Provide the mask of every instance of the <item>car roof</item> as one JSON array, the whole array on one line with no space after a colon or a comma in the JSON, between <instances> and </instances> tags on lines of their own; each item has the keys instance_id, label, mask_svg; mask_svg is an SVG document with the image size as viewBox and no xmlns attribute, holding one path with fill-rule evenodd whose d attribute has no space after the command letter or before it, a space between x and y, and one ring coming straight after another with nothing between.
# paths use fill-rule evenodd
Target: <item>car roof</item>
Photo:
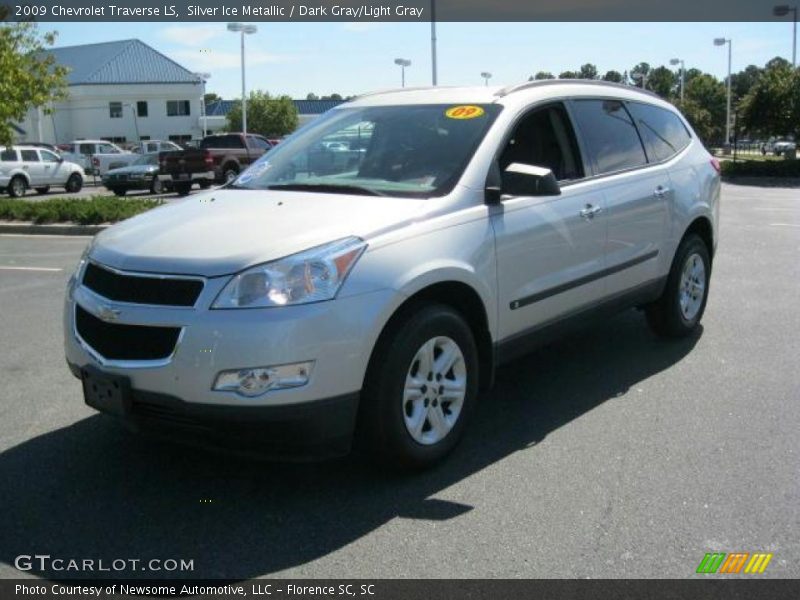
<instances>
[{"instance_id":1,"label":"car roof","mask_svg":"<svg viewBox=\"0 0 800 600\"><path fill-rule=\"evenodd\" d=\"M494 103L505 105L530 104L534 101L570 97L606 97L647 102L671 108L671 105L652 92L635 87L596 80L580 80L555 79L527 82L509 86L433 87L402 88L364 94L336 108L368 106L410 105L427 104L490 104Z\"/></svg>"}]
</instances>

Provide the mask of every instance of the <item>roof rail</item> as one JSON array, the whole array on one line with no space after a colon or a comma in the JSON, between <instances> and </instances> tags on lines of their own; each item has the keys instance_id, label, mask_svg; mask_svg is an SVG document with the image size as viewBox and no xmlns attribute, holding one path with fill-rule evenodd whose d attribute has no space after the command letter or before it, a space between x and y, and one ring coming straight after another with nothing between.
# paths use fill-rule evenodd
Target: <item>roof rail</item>
<instances>
[{"instance_id":1,"label":"roof rail","mask_svg":"<svg viewBox=\"0 0 800 600\"><path fill-rule=\"evenodd\" d=\"M496 92L494 96L502 97L515 92L538 87L544 87L552 85L567 84L574 85L578 84L583 85L588 85L607 86L641 93L645 95L662 99L659 95L651 91L636 87L623 84L599 80L577 79L550 79L544 80L530 81L505 87Z\"/></svg>"},{"instance_id":2,"label":"roof rail","mask_svg":"<svg viewBox=\"0 0 800 600\"><path fill-rule=\"evenodd\" d=\"M373 91L354 96L346 101L349 102L372 96L390 93L408 92L426 90L444 89L462 87L460 86L418 86L414 87L392 88Z\"/></svg>"}]
</instances>

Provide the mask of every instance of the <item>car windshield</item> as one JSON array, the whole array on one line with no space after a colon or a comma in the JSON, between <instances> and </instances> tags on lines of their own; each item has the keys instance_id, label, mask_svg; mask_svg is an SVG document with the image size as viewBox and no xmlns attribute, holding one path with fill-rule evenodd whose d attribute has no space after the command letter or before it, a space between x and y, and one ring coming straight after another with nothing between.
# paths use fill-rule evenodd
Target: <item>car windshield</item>
<instances>
[{"instance_id":1,"label":"car windshield","mask_svg":"<svg viewBox=\"0 0 800 600\"><path fill-rule=\"evenodd\" d=\"M267 189L424 198L443 195L449 192L458 180L478 145L501 109L499 105L424 105L356 107L335 109L298 131L266 154L238 177L230 187L234 189Z\"/></svg>"},{"instance_id":2,"label":"car windshield","mask_svg":"<svg viewBox=\"0 0 800 600\"><path fill-rule=\"evenodd\" d=\"M150 154L145 154L139 157L130 164L134 165L154 165L158 164L158 153L152 153Z\"/></svg>"}]
</instances>

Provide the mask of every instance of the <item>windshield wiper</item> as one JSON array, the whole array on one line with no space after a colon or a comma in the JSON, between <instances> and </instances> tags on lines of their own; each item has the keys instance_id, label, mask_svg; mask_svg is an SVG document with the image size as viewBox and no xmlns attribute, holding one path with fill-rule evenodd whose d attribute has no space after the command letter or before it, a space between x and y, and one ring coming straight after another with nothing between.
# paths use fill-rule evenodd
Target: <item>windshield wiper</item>
<instances>
[{"instance_id":1,"label":"windshield wiper","mask_svg":"<svg viewBox=\"0 0 800 600\"><path fill-rule=\"evenodd\" d=\"M352 194L376 196L386 196L382 192L372 189L356 185L346 184L322 183L289 183L285 184L277 184L271 185L266 189L293 191L314 191L324 193L331 193Z\"/></svg>"}]
</instances>

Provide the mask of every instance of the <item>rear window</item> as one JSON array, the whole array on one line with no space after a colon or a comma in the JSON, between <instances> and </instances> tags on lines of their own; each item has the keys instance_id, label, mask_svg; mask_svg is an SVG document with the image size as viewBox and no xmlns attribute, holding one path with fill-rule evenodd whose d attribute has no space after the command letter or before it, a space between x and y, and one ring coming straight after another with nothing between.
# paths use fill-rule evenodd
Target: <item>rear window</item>
<instances>
[{"instance_id":1,"label":"rear window","mask_svg":"<svg viewBox=\"0 0 800 600\"><path fill-rule=\"evenodd\" d=\"M633 122L623 103L617 100L601 100L573 100L573 110L588 152L596 167L598 174L609 173L645 165L647 161L643 146Z\"/></svg>"},{"instance_id":2,"label":"rear window","mask_svg":"<svg viewBox=\"0 0 800 600\"><path fill-rule=\"evenodd\" d=\"M0 153L0 161L7 162L15 162L18 160L17 157L16 150L3 149Z\"/></svg>"},{"instance_id":3,"label":"rear window","mask_svg":"<svg viewBox=\"0 0 800 600\"><path fill-rule=\"evenodd\" d=\"M634 119L646 148L650 162L658 162L669 159L685 148L689 143L691 138L681 119L671 111L651 105L637 102L630 102L628 107Z\"/></svg>"},{"instance_id":4,"label":"rear window","mask_svg":"<svg viewBox=\"0 0 800 600\"><path fill-rule=\"evenodd\" d=\"M243 148L241 137L234 135L226 135L224 136L217 136L204 138L201 142L200 147L203 148Z\"/></svg>"}]
</instances>

